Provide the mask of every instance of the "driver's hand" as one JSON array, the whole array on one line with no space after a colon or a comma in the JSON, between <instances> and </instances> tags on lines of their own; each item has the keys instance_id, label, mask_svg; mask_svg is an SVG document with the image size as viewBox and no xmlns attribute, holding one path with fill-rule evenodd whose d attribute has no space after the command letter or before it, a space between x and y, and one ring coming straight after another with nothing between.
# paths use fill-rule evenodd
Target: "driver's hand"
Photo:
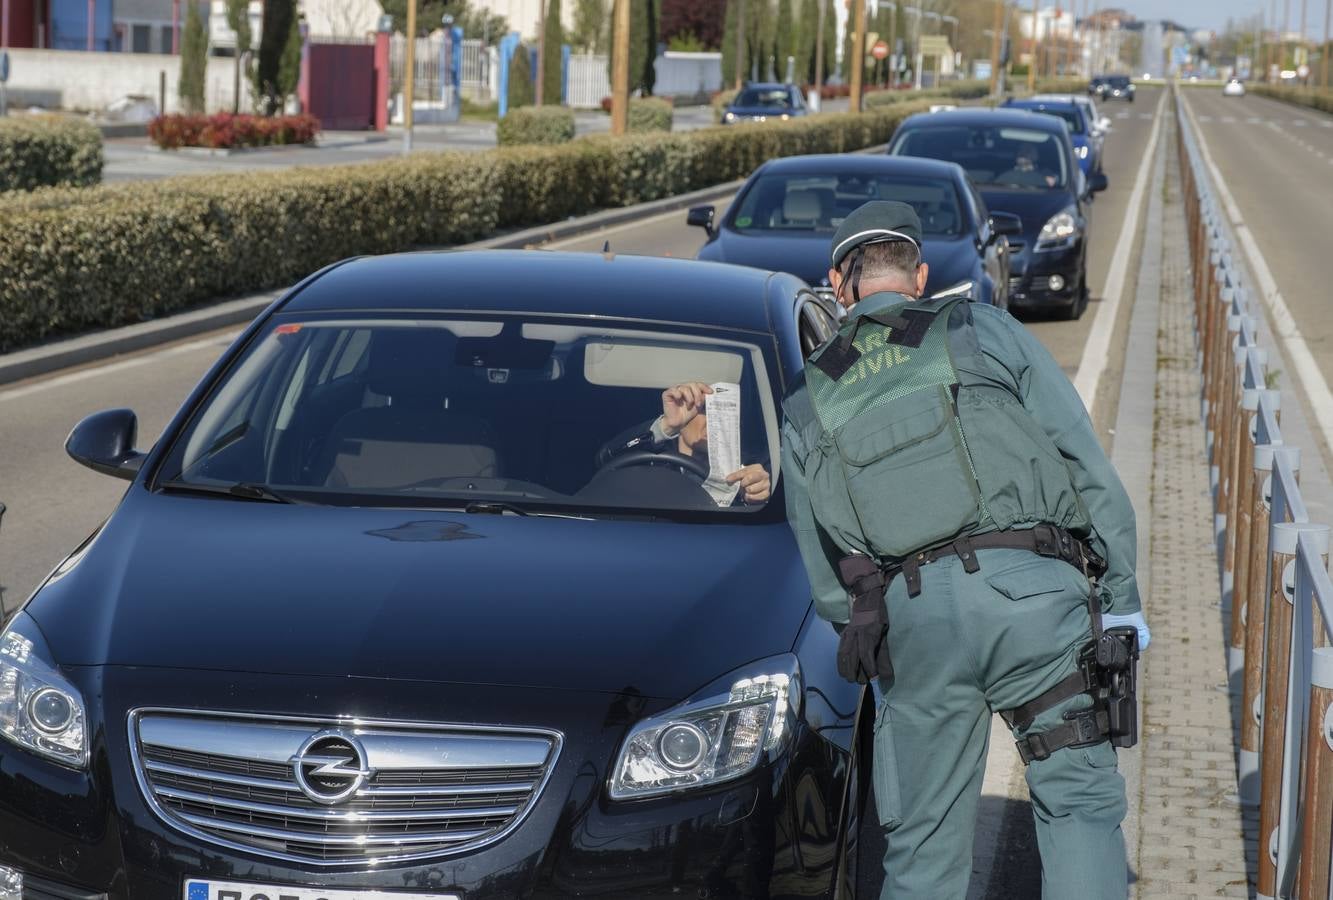
<instances>
[{"instance_id":1,"label":"driver's hand","mask_svg":"<svg viewBox=\"0 0 1333 900\"><path fill-rule=\"evenodd\" d=\"M766 502L771 494L771 483L769 474L763 466L758 464L752 464L728 475L726 479L727 483L739 483L743 502L750 504L756 504Z\"/></svg>"},{"instance_id":2,"label":"driver's hand","mask_svg":"<svg viewBox=\"0 0 1333 900\"><path fill-rule=\"evenodd\" d=\"M706 395L713 393L712 387L700 382L678 384L662 393L663 425L669 433L679 432L685 425L703 411Z\"/></svg>"}]
</instances>

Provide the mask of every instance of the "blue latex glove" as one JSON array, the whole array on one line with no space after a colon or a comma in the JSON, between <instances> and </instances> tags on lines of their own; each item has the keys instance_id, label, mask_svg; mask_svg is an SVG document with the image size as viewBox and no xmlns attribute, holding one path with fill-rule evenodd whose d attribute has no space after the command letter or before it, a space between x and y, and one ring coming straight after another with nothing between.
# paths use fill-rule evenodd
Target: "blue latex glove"
<instances>
[{"instance_id":1,"label":"blue latex glove","mask_svg":"<svg viewBox=\"0 0 1333 900\"><path fill-rule=\"evenodd\" d=\"M1139 652L1146 650L1150 643L1151 635L1149 627L1143 612L1123 615L1103 614L1103 628L1108 629L1116 627L1134 627L1138 633Z\"/></svg>"}]
</instances>

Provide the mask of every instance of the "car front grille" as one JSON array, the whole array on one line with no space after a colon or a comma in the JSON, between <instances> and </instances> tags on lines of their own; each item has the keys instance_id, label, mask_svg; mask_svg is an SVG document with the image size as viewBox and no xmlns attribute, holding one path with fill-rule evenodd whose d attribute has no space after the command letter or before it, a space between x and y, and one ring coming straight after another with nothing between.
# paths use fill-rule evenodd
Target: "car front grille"
<instances>
[{"instance_id":1,"label":"car front grille","mask_svg":"<svg viewBox=\"0 0 1333 900\"><path fill-rule=\"evenodd\" d=\"M560 749L560 735L548 731L382 723L345 723L229 717L155 711L136 714L134 752L137 778L154 811L171 826L206 841L286 861L322 865L353 864L424 858L466 851L497 841L513 830L536 803Z\"/></svg>"},{"instance_id":2,"label":"car front grille","mask_svg":"<svg viewBox=\"0 0 1333 900\"><path fill-rule=\"evenodd\" d=\"M1050 291L1050 276L1040 275L1026 279L1026 287L1024 277L1019 276L1011 277L1009 284L1011 297L1024 297L1032 294Z\"/></svg>"}]
</instances>

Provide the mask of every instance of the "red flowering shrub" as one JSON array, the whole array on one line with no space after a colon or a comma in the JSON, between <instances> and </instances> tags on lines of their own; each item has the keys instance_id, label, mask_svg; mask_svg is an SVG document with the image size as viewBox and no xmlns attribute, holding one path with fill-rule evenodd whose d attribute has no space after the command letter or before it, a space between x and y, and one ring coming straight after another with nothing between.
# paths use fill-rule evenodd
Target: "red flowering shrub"
<instances>
[{"instance_id":1,"label":"red flowering shrub","mask_svg":"<svg viewBox=\"0 0 1333 900\"><path fill-rule=\"evenodd\" d=\"M320 130L318 119L308 114L273 117L220 113L210 116L182 115L159 116L149 124L149 137L159 148L202 147L218 149L312 143Z\"/></svg>"}]
</instances>

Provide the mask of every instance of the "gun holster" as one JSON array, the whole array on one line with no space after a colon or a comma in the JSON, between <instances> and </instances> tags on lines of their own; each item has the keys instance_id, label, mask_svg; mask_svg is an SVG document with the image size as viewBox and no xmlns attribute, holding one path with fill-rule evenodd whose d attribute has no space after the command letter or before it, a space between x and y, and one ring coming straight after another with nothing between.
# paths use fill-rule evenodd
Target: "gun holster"
<instances>
[{"instance_id":1,"label":"gun holster","mask_svg":"<svg viewBox=\"0 0 1333 900\"><path fill-rule=\"evenodd\" d=\"M1137 667L1140 656L1138 645L1138 631L1133 627L1117 627L1104 631L1099 641L1092 648L1099 685L1099 693L1103 696L1108 716L1109 736L1114 746L1125 748L1133 747L1138 741L1137 692Z\"/></svg>"}]
</instances>

